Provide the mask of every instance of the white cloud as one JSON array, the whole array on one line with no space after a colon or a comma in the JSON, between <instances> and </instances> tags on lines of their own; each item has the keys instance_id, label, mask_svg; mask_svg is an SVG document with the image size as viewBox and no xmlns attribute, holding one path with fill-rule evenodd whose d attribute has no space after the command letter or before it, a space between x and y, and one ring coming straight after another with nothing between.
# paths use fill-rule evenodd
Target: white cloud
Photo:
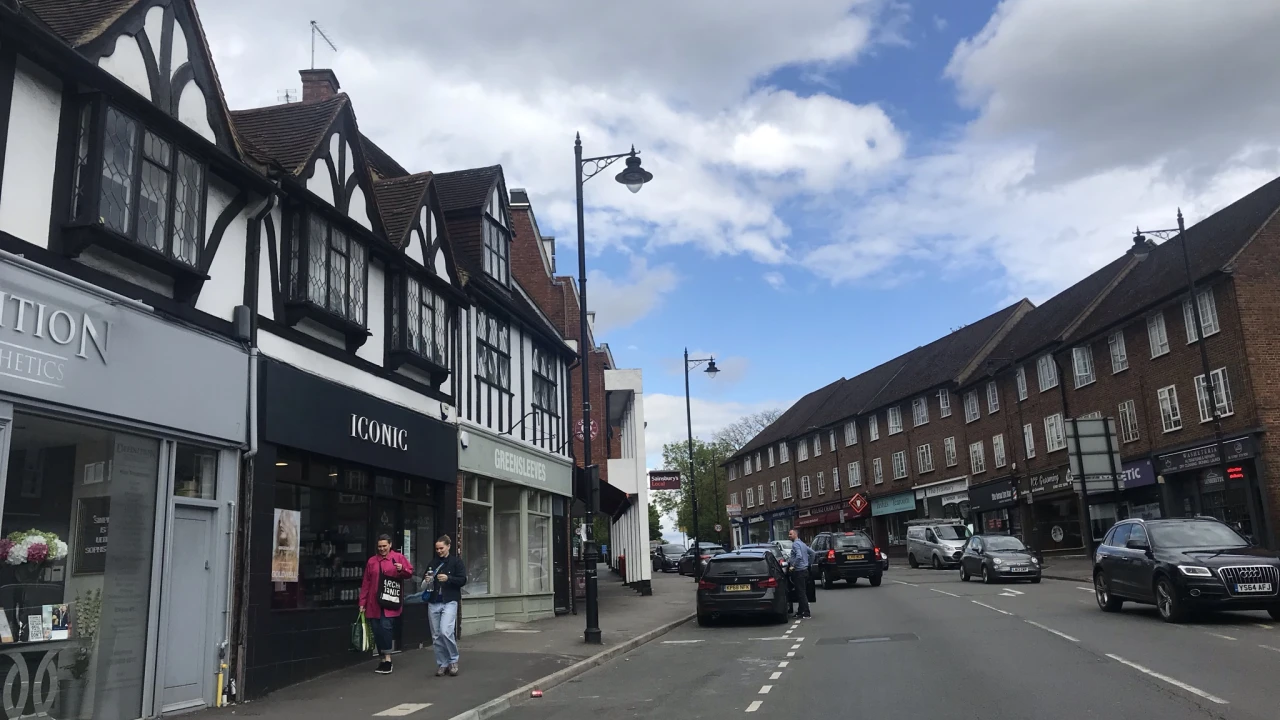
<instances>
[{"instance_id":1,"label":"white cloud","mask_svg":"<svg viewBox=\"0 0 1280 720\"><path fill-rule=\"evenodd\" d=\"M588 308L596 312L595 332L602 336L614 329L627 326L648 314L659 306L666 295L676 288L678 277L673 267L665 264L651 269L644 257L634 256L631 260L629 271L625 279L615 279L600 271L589 271L588 276Z\"/></svg>"},{"instance_id":2,"label":"white cloud","mask_svg":"<svg viewBox=\"0 0 1280 720\"><path fill-rule=\"evenodd\" d=\"M771 287L776 290L782 290L786 285L786 278L782 273L775 271L765 272L763 276L764 281Z\"/></svg>"},{"instance_id":3,"label":"white cloud","mask_svg":"<svg viewBox=\"0 0 1280 720\"><path fill-rule=\"evenodd\" d=\"M646 457L648 469L659 469L663 468L662 449L665 444L688 440L685 396L656 393L646 393L644 398ZM747 415L767 409L790 406L794 400L782 401L774 400L757 402L715 401L695 396L691 398L690 407L694 437L709 441L717 431Z\"/></svg>"}]
</instances>

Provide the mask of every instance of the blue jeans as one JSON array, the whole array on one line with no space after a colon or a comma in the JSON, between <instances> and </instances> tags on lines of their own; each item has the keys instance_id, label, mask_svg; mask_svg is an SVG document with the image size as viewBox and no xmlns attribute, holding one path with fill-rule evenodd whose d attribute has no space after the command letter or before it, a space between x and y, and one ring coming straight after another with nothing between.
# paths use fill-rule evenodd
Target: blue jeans
<instances>
[{"instance_id":1,"label":"blue jeans","mask_svg":"<svg viewBox=\"0 0 1280 720\"><path fill-rule=\"evenodd\" d=\"M445 667L458 663L459 653L455 636L458 604L455 600L447 603L429 603L428 607L431 631L434 639L433 645L436 660L438 667Z\"/></svg>"},{"instance_id":2,"label":"blue jeans","mask_svg":"<svg viewBox=\"0 0 1280 720\"><path fill-rule=\"evenodd\" d=\"M386 654L390 653L393 647L394 637L394 624L397 618L382 617L369 619L374 636L376 647L380 653Z\"/></svg>"}]
</instances>

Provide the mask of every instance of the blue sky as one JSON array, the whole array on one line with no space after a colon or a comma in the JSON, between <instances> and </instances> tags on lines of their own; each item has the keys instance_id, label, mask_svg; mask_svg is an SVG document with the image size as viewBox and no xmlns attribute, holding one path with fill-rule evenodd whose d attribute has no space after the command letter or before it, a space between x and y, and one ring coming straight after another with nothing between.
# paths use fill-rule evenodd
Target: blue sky
<instances>
[{"instance_id":1,"label":"blue sky","mask_svg":"<svg viewBox=\"0 0 1280 720\"><path fill-rule=\"evenodd\" d=\"M320 50L316 64L332 67L353 100L362 130L410 169L443 171L502 162L511 187L527 187L544 233L557 236L561 272L575 272L572 139L580 130L589 156L639 148L656 180L635 196L603 175L586 185L591 300L600 333L621 365L645 370L648 455L655 466L662 443L684 436L684 401L679 359L683 347L720 358L721 377L693 380L695 433L705 435L755 409L784 406L809 390L865 369L1024 297L1040 301L1125 251L1134 225L1168 227L1178 206L1193 222L1280 173L1280 74L1273 72L1280 13L1267 2L1215 3L1211 12L1197 0L950 1L944 0L650 0L644 3L388 0L372 5L330 0L278 0L264 7L231 0L199 3L229 101L234 108L273 104L309 61L309 19L318 21L340 50Z\"/></svg>"}]
</instances>

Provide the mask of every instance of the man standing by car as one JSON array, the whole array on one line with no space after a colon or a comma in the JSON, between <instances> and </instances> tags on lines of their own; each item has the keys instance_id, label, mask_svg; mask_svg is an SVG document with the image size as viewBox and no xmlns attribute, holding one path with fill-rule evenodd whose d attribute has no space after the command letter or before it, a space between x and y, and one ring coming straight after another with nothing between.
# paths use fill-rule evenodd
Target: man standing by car
<instances>
[{"instance_id":1,"label":"man standing by car","mask_svg":"<svg viewBox=\"0 0 1280 720\"><path fill-rule=\"evenodd\" d=\"M790 561L791 581L796 590L799 605L795 617L798 619L811 618L808 593L808 583L809 569L813 554L809 547L800 539L796 530L792 528L789 532L789 537L792 542Z\"/></svg>"}]
</instances>

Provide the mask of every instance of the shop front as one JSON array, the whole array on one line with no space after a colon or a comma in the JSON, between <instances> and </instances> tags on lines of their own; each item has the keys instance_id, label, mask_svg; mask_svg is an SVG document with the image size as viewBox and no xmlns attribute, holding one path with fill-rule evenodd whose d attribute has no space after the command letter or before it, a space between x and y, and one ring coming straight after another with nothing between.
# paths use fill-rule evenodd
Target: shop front
<instances>
[{"instance_id":1,"label":"shop front","mask_svg":"<svg viewBox=\"0 0 1280 720\"><path fill-rule=\"evenodd\" d=\"M871 497L871 513L874 519L875 536L878 541L889 547L906 546L907 523L919 517L914 490L892 495Z\"/></svg>"},{"instance_id":2,"label":"shop front","mask_svg":"<svg viewBox=\"0 0 1280 720\"><path fill-rule=\"evenodd\" d=\"M349 627L356 617L363 570L381 535L390 536L393 548L403 553L414 567L414 577L406 581L406 602L395 647L415 647L431 640L426 609L413 595L434 556L434 540L441 534L455 535L457 447L455 426L267 358L260 366L260 444L252 479L252 516L249 521L249 571L245 634L247 652L243 696L253 699L273 690L368 658L350 650Z\"/></svg>"},{"instance_id":3,"label":"shop front","mask_svg":"<svg viewBox=\"0 0 1280 720\"><path fill-rule=\"evenodd\" d=\"M960 477L916 486L913 489L916 495L916 499L923 504L925 517L935 519L961 519L968 520L969 506L968 488L969 480L967 476Z\"/></svg>"},{"instance_id":4,"label":"shop front","mask_svg":"<svg viewBox=\"0 0 1280 720\"><path fill-rule=\"evenodd\" d=\"M1161 491L1153 464L1150 460L1144 459L1124 463L1120 480L1121 494L1123 501L1122 518L1138 518L1146 520L1157 519L1163 516L1161 504Z\"/></svg>"},{"instance_id":5,"label":"shop front","mask_svg":"<svg viewBox=\"0 0 1280 720\"><path fill-rule=\"evenodd\" d=\"M843 520L843 510L845 506L843 502L837 501L800 509L795 519L795 526L801 530L806 538L811 538L817 534L823 532L838 531Z\"/></svg>"},{"instance_id":6,"label":"shop front","mask_svg":"<svg viewBox=\"0 0 1280 720\"><path fill-rule=\"evenodd\" d=\"M1267 537L1263 527L1261 501L1257 487L1256 440L1252 435L1225 440L1226 471L1224 476L1216 445L1211 444L1155 456L1154 466L1164 481L1164 509L1167 517L1209 515L1238 528L1241 532L1256 538Z\"/></svg>"},{"instance_id":7,"label":"shop front","mask_svg":"<svg viewBox=\"0 0 1280 720\"><path fill-rule=\"evenodd\" d=\"M5 716L127 720L204 707L216 702L219 646L228 639L229 534L237 502L237 469L248 423L248 355L235 343L157 318L146 305L60 277L7 254L0 256L0 496L3 500L0 557L0 673L5 676Z\"/></svg>"},{"instance_id":8,"label":"shop front","mask_svg":"<svg viewBox=\"0 0 1280 720\"><path fill-rule=\"evenodd\" d=\"M554 616L556 573L568 573L567 564L556 562L553 537L557 526L567 526L573 491L573 467L567 458L548 454L470 426L461 426L458 436L458 477L461 493L461 515L460 552L467 566L468 584L463 588L462 625L464 633L492 631L498 622L525 622Z\"/></svg>"},{"instance_id":9,"label":"shop front","mask_svg":"<svg viewBox=\"0 0 1280 720\"><path fill-rule=\"evenodd\" d=\"M771 531L771 539L776 541L788 539L789 531L794 527L797 511L794 505L785 508L781 508L765 513L765 519L769 524Z\"/></svg>"},{"instance_id":10,"label":"shop front","mask_svg":"<svg viewBox=\"0 0 1280 720\"><path fill-rule=\"evenodd\" d=\"M1029 478L1027 499L1029 503L1031 527L1026 539L1028 545L1037 550L1052 551L1084 548L1081 524L1079 498L1068 466L1063 466L1054 470L1033 475Z\"/></svg>"},{"instance_id":11,"label":"shop front","mask_svg":"<svg viewBox=\"0 0 1280 720\"><path fill-rule=\"evenodd\" d=\"M770 525L766 520L764 514L757 514L745 518L745 542L750 544L770 542Z\"/></svg>"},{"instance_id":12,"label":"shop front","mask_svg":"<svg viewBox=\"0 0 1280 720\"><path fill-rule=\"evenodd\" d=\"M1016 478L1008 477L968 488L969 507L973 533L978 534L997 534L1010 535L1023 538L1023 531L1020 512L1018 507L1019 495Z\"/></svg>"}]
</instances>

